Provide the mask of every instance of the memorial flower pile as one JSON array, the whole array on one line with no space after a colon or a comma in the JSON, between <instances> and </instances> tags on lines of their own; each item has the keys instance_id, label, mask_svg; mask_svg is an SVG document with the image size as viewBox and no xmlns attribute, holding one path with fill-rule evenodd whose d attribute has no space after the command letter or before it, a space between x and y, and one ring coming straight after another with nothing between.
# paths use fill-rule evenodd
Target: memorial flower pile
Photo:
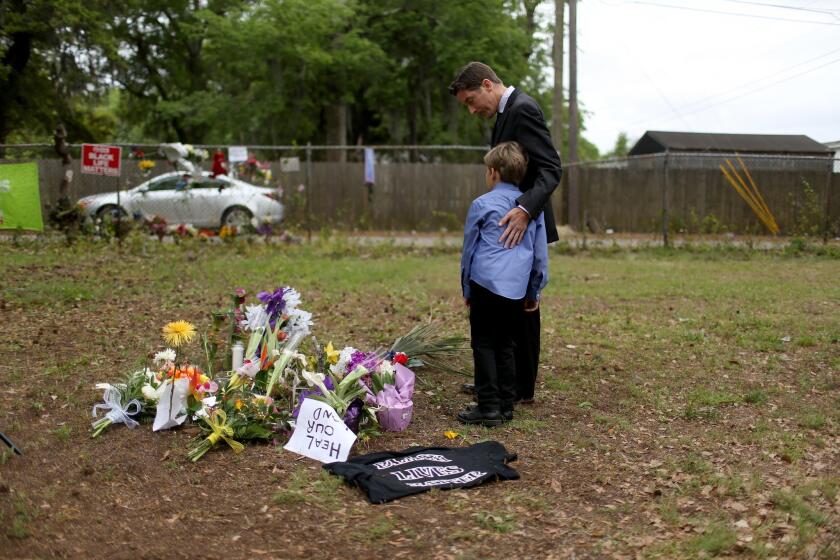
<instances>
[{"instance_id":1,"label":"memorial flower pile","mask_svg":"<svg viewBox=\"0 0 840 560\"><path fill-rule=\"evenodd\" d=\"M410 370L445 356L453 356L464 348L463 339L440 339L433 328L416 328L396 341L390 349L370 352L348 346L338 350L331 342L322 347L312 335L313 315L301 307L301 295L294 288L287 286L257 293L255 302L248 304L245 290L236 290L233 310L214 314L214 329L223 317L228 319L230 347L220 367L217 353L219 332L199 336L194 324L181 320L167 323L160 332L166 348L155 353L149 365L129 375L122 383L96 385L104 391L103 402L94 406L93 415L106 414L92 423L92 435L97 438L110 425L123 423L131 429L151 420L153 431L172 429L190 422L202 430L189 446L188 457L195 462L219 444L240 453L247 442L283 443L293 432L301 405L306 397L321 401L333 408L349 429L361 438L373 437L383 430L403 430L410 424L413 407L414 373ZM203 354L204 364L190 359ZM200 338L203 353L194 351Z\"/></svg>"}]
</instances>

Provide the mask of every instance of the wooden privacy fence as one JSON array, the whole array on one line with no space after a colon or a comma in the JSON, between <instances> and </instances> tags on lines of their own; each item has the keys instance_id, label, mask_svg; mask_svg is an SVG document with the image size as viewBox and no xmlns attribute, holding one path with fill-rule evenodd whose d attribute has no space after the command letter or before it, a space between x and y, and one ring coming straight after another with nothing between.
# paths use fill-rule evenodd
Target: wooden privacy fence
<instances>
[{"instance_id":1,"label":"wooden privacy fence","mask_svg":"<svg viewBox=\"0 0 840 560\"><path fill-rule=\"evenodd\" d=\"M482 164L380 162L376 167L376 182L370 195L364 183L364 164L303 160L297 172L283 172L279 162L272 163L272 186L282 186L289 220L304 225L307 205L312 229L324 226L378 230L431 231L460 229L472 199L486 191ZM736 154L669 154L579 164L564 171L563 190L570 176L579 183L581 208L591 226L621 232L659 232L666 224L669 231L723 231L759 233L764 229L749 207L727 182L717 165ZM800 233L804 224L835 235L840 233L840 174L833 173L831 158L740 155L784 234ZM91 194L116 190L117 179L80 174L75 159L71 197L76 198ZM39 159L42 206L55 203L62 173L59 160ZM143 176L133 161L125 160L119 185L133 187L155 174L172 169L167 162L159 160L151 176ZM556 216L564 218L561 189L551 198ZM481 152L475 153L475 161L480 162Z\"/></svg>"},{"instance_id":2,"label":"wooden privacy fence","mask_svg":"<svg viewBox=\"0 0 840 560\"><path fill-rule=\"evenodd\" d=\"M743 233L768 233L748 205L729 184L718 166L728 158L738 165L736 158L741 158L784 234L800 233L805 229L824 231L827 226L832 234L840 231L840 182L832 172L833 162L831 158L734 154L709 154L671 153L582 164L569 174L578 179L581 189L581 209L591 224L620 231L662 231L664 224L669 231L694 231L716 233L713 229Z\"/></svg>"}]
</instances>

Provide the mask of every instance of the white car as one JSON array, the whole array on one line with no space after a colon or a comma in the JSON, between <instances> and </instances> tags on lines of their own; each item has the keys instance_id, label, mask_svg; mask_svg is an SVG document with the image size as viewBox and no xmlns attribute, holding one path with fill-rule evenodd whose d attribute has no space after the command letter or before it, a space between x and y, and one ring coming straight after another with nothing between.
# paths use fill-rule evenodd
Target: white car
<instances>
[{"instance_id":1,"label":"white car","mask_svg":"<svg viewBox=\"0 0 840 560\"><path fill-rule=\"evenodd\" d=\"M122 215L137 218L151 218L159 215L169 224L190 224L198 228L219 228L226 225L240 228L254 224L275 223L282 220L284 208L277 191L270 188L260 187L222 175L212 178L209 172L204 172L201 178L193 178L187 182L182 172L170 172L156 177L134 188L119 192L120 199L118 204L116 192L106 193L84 197L77 202L87 218L98 219L108 215L115 216L119 208Z\"/></svg>"}]
</instances>

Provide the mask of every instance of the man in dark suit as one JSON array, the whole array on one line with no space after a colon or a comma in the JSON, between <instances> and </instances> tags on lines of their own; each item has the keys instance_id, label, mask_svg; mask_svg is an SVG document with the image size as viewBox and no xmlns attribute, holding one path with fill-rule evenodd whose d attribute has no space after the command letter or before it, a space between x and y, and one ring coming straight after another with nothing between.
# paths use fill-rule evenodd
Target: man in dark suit
<instances>
[{"instance_id":1,"label":"man in dark suit","mask_svg":"<svg viewBox=\"0 0 840 560\"><path fill-rule=\"evenodd\" d=\"M502 142L517 141L524 149L528 158L527 172L519 187L523 194L516 201L518 207L511 209L499 223L506 228L500 238L509 249L520 242L530 220L543 212L548 244L557 241L558 237L550 197L560 182L562 173L561 160L553 144L541 109L533 98L511 86L507 88L490 67L480 62L471 62L459 70L448 90L472 113L487 118L496 117L491 140L491 148ZM519 403L529 404L533 402L540 347L540 325L539 302L529 302L516 345L517 398Z\"/></svg>"}]
</instances>

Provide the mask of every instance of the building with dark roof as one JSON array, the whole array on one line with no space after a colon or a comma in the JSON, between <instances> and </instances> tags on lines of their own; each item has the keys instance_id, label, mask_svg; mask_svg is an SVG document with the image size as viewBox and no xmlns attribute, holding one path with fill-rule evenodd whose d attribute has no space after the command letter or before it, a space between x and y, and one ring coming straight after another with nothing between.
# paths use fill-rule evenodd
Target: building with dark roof
<instances>
[{"instance_id":1,"label":"building with dark roof","mask_svg":"<svg viewBox=\"0 0 840 560\"><path fill-rule=\"evenodd\" d=\"M647 131L635 144L628 155L635 156L668 152L693 153L734 153L827 157L833 152L826 146L804 135L735 134L658 131Z\"/></svg>"}]
</instances>

